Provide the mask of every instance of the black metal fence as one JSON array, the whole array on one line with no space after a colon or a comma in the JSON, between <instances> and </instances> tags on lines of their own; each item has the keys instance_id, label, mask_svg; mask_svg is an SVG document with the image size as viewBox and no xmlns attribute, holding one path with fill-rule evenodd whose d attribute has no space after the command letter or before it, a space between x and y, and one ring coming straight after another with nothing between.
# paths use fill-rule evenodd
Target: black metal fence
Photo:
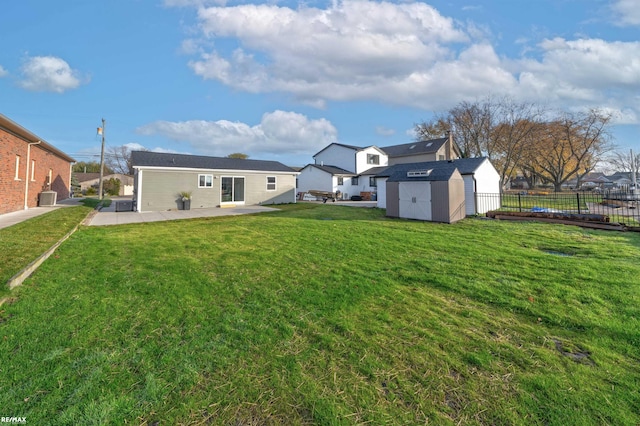
<instances>
[{"instance_id":1,"label":"black metal fence","mask_svg":"<svg viewBox=\"0 0 640 426\"><path fill-rule=\"evenodd\" d=\"M564 193L558 193L530 192L525 191L518 193L476 193L476 201L477 211L481 213L498 210L503 211L534 212L563 213L588 215L590 214L607 216L610 223L620 223L630 227L640 227L640 194L633 192L608 191L600 192L591 191Z\"/></svg>"}]
</instances>

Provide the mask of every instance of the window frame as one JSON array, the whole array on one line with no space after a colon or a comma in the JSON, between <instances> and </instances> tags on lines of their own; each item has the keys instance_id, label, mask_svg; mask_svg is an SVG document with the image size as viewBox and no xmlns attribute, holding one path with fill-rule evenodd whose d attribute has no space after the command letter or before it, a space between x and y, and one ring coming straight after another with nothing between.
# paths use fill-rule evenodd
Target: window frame
<instances>
[{"instance_id":1,"label":"window frame","mask_svg":"<svg viewBox=\"0 0 640 426\"><path fill-rule=\"evenodd\" d=\"M277 189L277 176L266 176L266 190L270 192L272 191L276 191ZM273 178L273 182L268 181ZM273 185L272 189L271 187L270 189L270 185Z\"/></svg>"},{"instance_id":2,"label":"window frame","mask_svg":"<svg viewBox=\"0 0 640 426\"><path fill-rule=\"evenodd\" d=\"M359 184L359 177L355 176L357 177L352 177L351 180L351 185L354 186L358 186Z\"/></svg>"},{"instance_id":3,"label":"window frame","mask_svg":"<svg viewBox=\"0 0 640 426\"><path fill-rule=\"evenodd\" d=\"M372 154L368 153L367 156L367 164L372 165L379 165L380 163L380 155L378 154Z\"/></svg>"},{"instance_id":4,"label":"window frame","mask_svg":"<svg viewBox=\"0 0 640 426\"><path fill-rule=\"evenodd\" d=\"M374 176L370 176L369 179L369 186L373 188L377 188L377 184L376 177Z\"/></svg>"},{"instance_id":5,"label":"window frame","mask_svg":"<svg viewBox=\"0 0 640 426\"><path fill-rule=\"evenodd\" d=\"M198 174L198 188L213 188L213 174ZM201 184L201 178L204 177L204 184ZM207 180L207 178L208 177L211 179Z\"/></svg>"},{"instance_id":6,"label":"window frame","mask_svg":"<svg viewBox=\"0 0 640 426\"><path fill-rule=\"evenodd\" d=\"M16 155L15 168L15 175L14 180L20 180L19 174L20 170L20 163L21 157L20 155Z\"/></svg>"},{"instance_id":7,"label":"window frame","mask_svg":"<svg viewBox=\"0 0 640 426\"><path fill-rule=\"evenodd\" d=\"M342 176L338 176L337 179L337 185L344 185L344 177Z\"/></svg>"}]
</instances>

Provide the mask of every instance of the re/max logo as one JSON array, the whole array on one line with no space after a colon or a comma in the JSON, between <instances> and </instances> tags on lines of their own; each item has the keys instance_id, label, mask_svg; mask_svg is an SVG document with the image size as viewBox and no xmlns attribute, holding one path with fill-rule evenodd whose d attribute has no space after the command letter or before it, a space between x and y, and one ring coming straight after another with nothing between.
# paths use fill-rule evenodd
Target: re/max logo
<instances>
[{"instance_id":1,"label":"re/max logo","mask_svg":"<svg viewBox=\"0 0 640 426\"><path fill-rule=\"evenodd\" d=\"M26 417L0 417L0 423L15 423L26 424Z\"/></svg>"}]
</instances>

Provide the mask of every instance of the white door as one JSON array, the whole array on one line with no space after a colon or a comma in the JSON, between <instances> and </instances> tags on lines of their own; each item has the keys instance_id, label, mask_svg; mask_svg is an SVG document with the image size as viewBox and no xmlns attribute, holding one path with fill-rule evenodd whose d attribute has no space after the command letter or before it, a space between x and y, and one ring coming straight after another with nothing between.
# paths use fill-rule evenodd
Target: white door
<instances>
[{"instance_id":1,"label":"white door","mask_svg":"<svg viewBox=\"0 0 640 426\"><path fill-rule=\"evenodd\" d=\"M425 220L429 221L432 219L431 214L431 194L429 182L422 181L420 182L401 182L399 185L399 216L403 218Z\"/></svg>"}]
</instances>

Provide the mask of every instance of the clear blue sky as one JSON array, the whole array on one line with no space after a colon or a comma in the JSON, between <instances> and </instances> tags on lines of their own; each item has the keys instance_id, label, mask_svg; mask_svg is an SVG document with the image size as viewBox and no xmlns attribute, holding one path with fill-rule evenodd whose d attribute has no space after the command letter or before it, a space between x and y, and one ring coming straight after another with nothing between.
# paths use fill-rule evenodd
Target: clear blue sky
<instances>
[{"instance_id":1,"label":"clear blue sky","mask_svg":"<svg viewBox=\"0 0 640 426\"><path fill-rule=\"evenodd\" d=\"M640 0L436 0L423 2L317 1L232 2L204 0L22 0L6 2L0 15L0 112L81 161L95 160L101 145L95 130L105 117L107 146L141 146L151 150L220 156L236 152L250 154L250 158L276 160L295 166L312 162L312 155L330 142L382 146L411 142L413 125L464 101L505 94L517 100L532 101L560 109L602 108L615 114L614 141L622 149L640 150Z\"/></svg>"}]
</instances>

